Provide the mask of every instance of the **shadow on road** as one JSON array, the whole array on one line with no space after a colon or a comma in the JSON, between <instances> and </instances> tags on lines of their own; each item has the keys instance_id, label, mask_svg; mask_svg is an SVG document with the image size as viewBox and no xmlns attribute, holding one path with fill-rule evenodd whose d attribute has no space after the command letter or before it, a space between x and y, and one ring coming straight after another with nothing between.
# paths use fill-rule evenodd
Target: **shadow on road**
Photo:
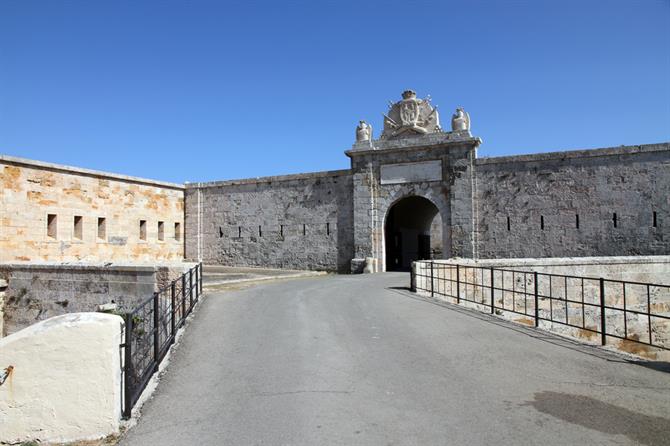
<instances>
[{"instance_id":1,"label":"shadow on road","mask_svg":"<svg viewBox=\"0 0 670 446\"><path fill-rule=\"evenodd\" d=\"M670 430L670 420L662 417L647 415L582 395L548 391L534 393L534 400L525 404L541 412L571 423L611 435L622 435L627 437L637 444L651 445L658 444L658 439L664 438Z\"/></svg>"}]
</instances>

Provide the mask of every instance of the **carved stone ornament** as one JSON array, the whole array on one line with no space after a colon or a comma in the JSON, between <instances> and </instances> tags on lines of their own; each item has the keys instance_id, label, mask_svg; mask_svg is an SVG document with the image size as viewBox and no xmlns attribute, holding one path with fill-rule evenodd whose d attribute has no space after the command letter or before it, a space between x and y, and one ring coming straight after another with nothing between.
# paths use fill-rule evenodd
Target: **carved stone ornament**
<instances>
[{"instance_id":1,"label":"carved stone ornament","mask_svg":"<svg viewBox=\"0 0 670 446\"><path fill-rule=\"evenodd\" d=\"M456 111L452 117L452 131L470 131L470 118L469 114L459 107Z\"/></svg>"},{"instance_id":2,"label":"carved stone ornament","mask_svg":"<svg viewBox=\"0 0 670 446\"><path fill-rule=\"evenodd\" d=\"M368 124L362 119L356 129L356 142L366 141L370 141L372 138L372 126Z\"/></svg>"},{"instance_id":3,"label":"carved stone ornament","mask_svg":"<svg viewBox=\"0 0 670 446\"><path fill-rule=\"evenodd\" d=\"M440 132L439 115L437 109L430 104L430 98L423 99L417 99L415 91L408 90L402 93L402 100L391 105L387 114L384 114L384 128L380 139L389 139L397 137Z\"/></svg>"}]
</instances>

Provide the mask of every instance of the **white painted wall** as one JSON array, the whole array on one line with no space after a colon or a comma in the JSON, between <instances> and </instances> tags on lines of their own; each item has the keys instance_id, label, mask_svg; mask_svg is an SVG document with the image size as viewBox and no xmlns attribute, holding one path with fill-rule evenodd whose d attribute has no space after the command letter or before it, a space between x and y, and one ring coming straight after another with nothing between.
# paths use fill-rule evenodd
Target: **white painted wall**
<instances>
[{"instance_id":1,"label":"white painted wall","mask_svg":"<svg viewBox=\"0 0 670 446\"><path fill-rule=\"evenodd\" d=\"M123 320L120 316L97 313L73 313L51 318L19 331L0 340L0 371L12 364L14 368L12 374L0 388L0 442L12 443L33 440L49 442L61 442L101 438L118 432L121 413L121 351L119 346L122 340Z\"/></svg>"}]
</instances>

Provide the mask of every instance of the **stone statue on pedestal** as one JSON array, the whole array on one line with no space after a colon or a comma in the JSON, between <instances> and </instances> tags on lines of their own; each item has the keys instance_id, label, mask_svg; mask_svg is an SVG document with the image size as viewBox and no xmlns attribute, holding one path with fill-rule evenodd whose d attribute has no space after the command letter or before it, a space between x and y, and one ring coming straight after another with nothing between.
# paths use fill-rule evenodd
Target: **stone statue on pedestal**
<instances>
[{"instance_id":1,"label":"stone statue on pedestal","mask_svg":"<svg viewBox=\"0 0 670 446\"><path fill-rule=\"evenodd\" d=\"M463 110L460 106L456 111L452 117L452 131L470 131L470 117L468 113Z\"/></svg>"},{"instance_id":2,"label":"stone statue on pedestal","mask_svg":"<svg viewBox=\"0 0 670 446\"><path fill-rule=\"evenodd\" d=\"M356 142L366 141L370 141L372 138L372 126L368 124L362 119L356 129Z\"/></svg>"}]
</instances>

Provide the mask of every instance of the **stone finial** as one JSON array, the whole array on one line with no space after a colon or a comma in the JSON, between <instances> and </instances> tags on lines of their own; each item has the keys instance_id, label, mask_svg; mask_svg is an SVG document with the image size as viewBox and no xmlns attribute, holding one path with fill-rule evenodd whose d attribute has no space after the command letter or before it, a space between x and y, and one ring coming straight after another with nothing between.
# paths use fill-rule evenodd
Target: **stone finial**
<instances>
[{"instance_id":1,"label":"stone finial","mask_svg":"<svg viewBox=\"0 0 670 446\"><path fill-rule=\"evenodd\" d=\"M468 113L464 111L462 107L458 107L452 117L451 126L452 124L452 131L470 131L470 117Z\"/></svg>"},{"instance_id":2,"label":"stone finial","mask_svg":"<svg viewBox=\"0 0 670 446\"><path fill-rule=\"evenodd\" d=\"M372 126L368 124L362 119L356 129L356 142L366 141L370 141L372 138Z\"/></svg>"},{"instance_id":3,"label":"stone finial","mask_svg":"<svg viewBox=\"0 0 670 446\"><path fill-rule=\"evenodd\" d=\"M439 115L437 109L432 106L429 98L423 99L417 99L415 90L405 90L402 94L402 100L391 105L388 114L384 114L384 128L381 139L389 139L398 137L440 132Z\"/></svg>"}]
</instances>

